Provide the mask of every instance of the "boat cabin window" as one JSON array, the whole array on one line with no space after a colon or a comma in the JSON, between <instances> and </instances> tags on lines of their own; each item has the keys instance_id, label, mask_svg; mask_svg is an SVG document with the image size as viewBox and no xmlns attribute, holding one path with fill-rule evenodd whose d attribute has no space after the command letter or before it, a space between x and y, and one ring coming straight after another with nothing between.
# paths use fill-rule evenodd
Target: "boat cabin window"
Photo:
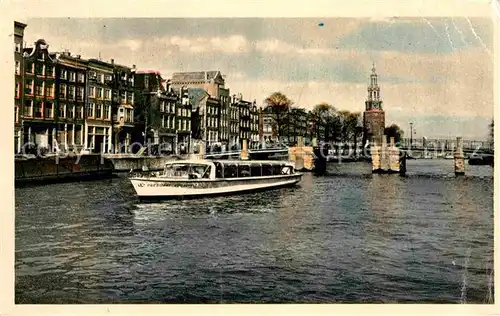
<instances>
[{"instance_id":1,"label":"boat cabin window","mask_svg":"<svg viewBox=\"0 0 500 316\"><path fill-rule=\"evenodd\" d=\"M225 165L224 168L224 178L233 178L238 176L238 169L236 165Z\"/></svg>"},{"instance_id":2,"label":"boat cabin window","mask_svg":"<svg viewBox=\"0 0 500 316\"><path fill-rule=\"evenodd\" d=\"M176 177L193 179L200 178L209 178L210 176L211 167L209 165L205 165L199 164L201 165L191 164L170 164L165 167L165 176L170 177Z\"/></svg>"},{"instance_id":3,"label":"boat cabin window","mask_svg":"<svg viewBox=\"0 0 500 316\"><path fill-rule=\"evenodd\" d=\"M228 164L216 162L215 167L216 178L256 177L265 176L292 174L293 172L293 167L285 165L263 164L258 163L238 164Z\"/></svg>"},{"instance_id":4,"label":"boat cabin window","mask_svg":"<svg viewBox=\"0 0 500 316\"><path fill-rule=\"evenodd\" d=\"M251 175L250 169L250 165L239 165L238 168L238 176L241 177L250 177Z\"/></svg>"},{"instance_id":5,"label":"boat cabin window","mask_svg":"<svg viewBox=\"0 0 500 316\"><path fill-rule=\"evenodd\" d=\"M261 165L253 164L250 168L250 172L252 177L261 176L262 174L262 170Z\"/></svg>"}]
</instances>

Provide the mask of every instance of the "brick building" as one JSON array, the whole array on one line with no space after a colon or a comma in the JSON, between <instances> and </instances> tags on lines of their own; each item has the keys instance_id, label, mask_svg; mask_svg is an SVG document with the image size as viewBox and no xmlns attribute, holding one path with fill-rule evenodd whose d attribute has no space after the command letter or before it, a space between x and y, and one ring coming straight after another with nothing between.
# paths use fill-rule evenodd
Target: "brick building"
<instances>
[{"instance_id":1,"label":"brick building","mask_svg":"<svg viewBox=\"0 0 500 316\"><path fill-rule=\"evenodd\" d=\"M23 57L24 45L24 31L27 25L16 21L14 23L14 50L15 72L15 86L14 109L14 153L20 153L23 145L23 133L21 116L21 110L24 103L24 61Z\"/></svg>"},{"instance_id":2,"label":"brick building","mask_svg":"<svg viewBox=\"0 0 500 316\"><path fill-rule=\"evenodd\" d=\"M56 94L56 116L58 127L57 143L53 144L60 150L70 150L79 151L85 147L85 116L87 69L87 61L82 59L79 55L73 56L68 52L56 53L56 82L55 86Z\"/></svg>"},{"instance_id":3,"label":"brick building","mask_svg":"<svg viewBox=\"0 0 500 316\"><path fill-rule=\"evenodd\" d=\"M21 121L23 133L23 144L29 143L34 144L38 147L48 149L53 148L53 142L57 137L60 125L58 123L59 119L57 111L58 107L56 97L56 79L55 75L56 57L54 53L49 53L47 44L44 39L39 39L34 43L34 47L23 49L24 59L24 80L23 103L21 103Z\"/></svg>"},{"instance_id":4,"label":"brick building","mask_svg":"<svg viewBox=\"0 0 500 316\"><path fill-rule=\"evenodd\" d=\"M132 136L135 128L134 95L134 79L135 65L131 67L117 64L111 58L111 64L113 67L112 102L111 112L112 116L112 123L113 145L115 153L126 153L130 152L130 148L132 141Z\"/></svg>"},{"instance_id":5,"label":"brick building","mask_svg":"<svg viewBox=\"0 0 500 316\"><path fill-rule=\"evenodd\" d=\"M111 107L112 107L112 91L114 83L113 79L114 65L97 59L88 59L88 88L87 93L88 97L85 121L85 139L84 141L86 148L95 153L106 152L111 152L113 148Z\"/></svg>"}]
</instances>

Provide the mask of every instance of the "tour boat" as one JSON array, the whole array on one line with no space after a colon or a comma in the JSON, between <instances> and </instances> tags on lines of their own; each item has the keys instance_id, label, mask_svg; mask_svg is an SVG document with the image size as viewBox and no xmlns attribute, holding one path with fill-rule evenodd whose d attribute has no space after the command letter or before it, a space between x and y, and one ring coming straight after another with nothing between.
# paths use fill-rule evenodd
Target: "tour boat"
<instances>
[{"instance_id":1,"label":"tour boat","mask_svg":"<svg viewBox=\"0 0 500 316\"><path fill-rule=\"evenodd\" d=\"M167 162L163 171L137 176L130 177L131 182L139 198L144 199L155 199L182 198L234 194L252 191L264 190L296 185L301 180L302 174L295 170L293 163L281 161L210 160L201 159L199 160L182 160Z\"/></svg>"}]
</instances>

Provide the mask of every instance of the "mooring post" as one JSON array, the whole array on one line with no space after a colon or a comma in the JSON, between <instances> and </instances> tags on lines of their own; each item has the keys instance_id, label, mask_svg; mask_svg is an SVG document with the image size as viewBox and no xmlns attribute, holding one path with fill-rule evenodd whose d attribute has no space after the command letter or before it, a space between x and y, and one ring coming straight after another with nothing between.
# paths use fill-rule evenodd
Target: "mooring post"
<instances>
[{"instance_id":1,"label":"mooring post","mask_svg":"<svg viewBox=\"0 0 500 316\"><path fill-rule=\"evenodd\" d=\"M240 155L240 159L243 160L247 160L249 159L248 152L248 144L247 139L243 139L242 142L242 149Z\"/></svg>"},{"instance_id":2,"label":"mooring post","mask_svg":"<svg viewBox=\"0 0 500 316\"><path fill-rule=\"evenodd\" d=\"M463 148L463 140L461 137L457 137L457 147L455 152L454 159L455 175L457 176L464 175L465 173L465 166Z\"/></svg>"}]
</instances>

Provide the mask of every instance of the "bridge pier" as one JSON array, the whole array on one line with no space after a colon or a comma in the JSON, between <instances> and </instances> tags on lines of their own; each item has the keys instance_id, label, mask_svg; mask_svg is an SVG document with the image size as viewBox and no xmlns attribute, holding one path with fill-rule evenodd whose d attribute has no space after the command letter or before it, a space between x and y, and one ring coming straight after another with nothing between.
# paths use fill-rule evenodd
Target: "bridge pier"
<instances>
[{"instance_id":1,"label":"bridge pier","mask_svg":"<svg viewBox=\"0 0 500 316\"><path fill-rule=\"evenodd\" d=\"M379 147L375 141L374 141L371 148L372 164L372 173L400 173L400 153L399 149L395 146L395 142L393 137L390 138L390 143L388 147L387 143L387 139L385 134L382 138L382 143Z\"/></svg>"},{"instance_id":2,"label":"bridge pier","mask_svg":"<svg viewBox=\"0 0 500 316\"><path fill-rule=\"evenodd\" d=\"M456 176L460 176L465 174L465 162L463 148L463 140L461 137L457 137L457 146L454 157L454 164L455 174Z\"/></svg>"},{"instance_id":3,"label":"bridge pier","mask_svg":"<svg viewBox=\"0 0 500 316\"><path fill-rule=\"evenodd\" d=\"M295 162L295 169L300 170L304 170L311 171L314 167L314 156L313 147L308 146L304 146L303 141L303 137L299 136L297 139L297 145L288 149L289 160Z\"/></svg>"}]
</instances>

